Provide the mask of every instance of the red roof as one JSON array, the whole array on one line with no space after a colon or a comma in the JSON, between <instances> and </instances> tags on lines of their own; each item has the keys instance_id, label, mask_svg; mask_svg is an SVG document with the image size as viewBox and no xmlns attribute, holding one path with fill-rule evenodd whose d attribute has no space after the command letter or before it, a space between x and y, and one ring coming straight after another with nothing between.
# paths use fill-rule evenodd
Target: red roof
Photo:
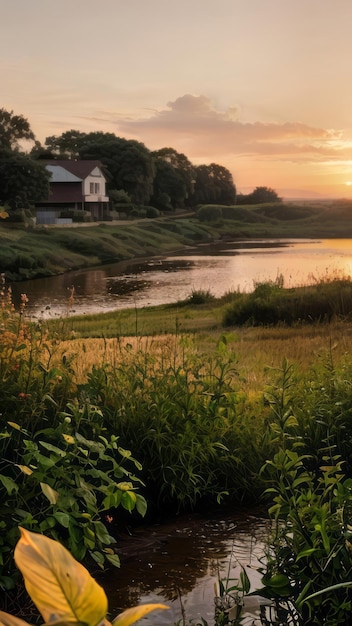
<instances>
[{"instance_id":1,"label":"red roof","mask_svg":"<svg viewBox=\"0 0 352 626\"><path fill-rule=\"evenodd\" d=\"M45 165L56 165L62 167L71 173L83 179L85 179L97 166L103 172L103 166L100 160L95 160L59 160L52 159L54 160L45 160Z\"/></svg>"}]
</instances>

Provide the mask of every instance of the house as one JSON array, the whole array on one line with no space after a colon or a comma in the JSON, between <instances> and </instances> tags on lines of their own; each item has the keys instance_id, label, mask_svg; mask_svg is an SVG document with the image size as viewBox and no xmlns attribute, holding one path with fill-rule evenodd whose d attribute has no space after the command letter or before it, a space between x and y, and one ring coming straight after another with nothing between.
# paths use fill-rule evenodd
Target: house
<instances>
[{"instance_id":1,"label":"house","mask_svg":"<svg viewBox=\"0 0 352 626\"><path fill-rule=\"evenodd\" d=\"M40 202L36 203L36 218L37 224L44 224L67 223L72 222L73 216L80 221L99 220L109 220L109 199L106 193L106 180L101 162L97 160L51 160L45 162L45 168L51 173L49 197Z\"/></svg>"}]
</instances>

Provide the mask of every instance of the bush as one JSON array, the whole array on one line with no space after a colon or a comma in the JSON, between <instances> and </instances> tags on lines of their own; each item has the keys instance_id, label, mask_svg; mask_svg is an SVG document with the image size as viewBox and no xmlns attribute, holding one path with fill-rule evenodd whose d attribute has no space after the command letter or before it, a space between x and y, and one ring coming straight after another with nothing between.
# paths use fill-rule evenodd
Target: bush
<instances>
[{"instance_id":1,"label":"bush","mask_svg":"<svg viewBox=\"0 0 352 626\"><path fill-rule=\"evenodd\" d=\"M349 316L352 310L352 281L348 279L324 281L318 284L306 287L286 289L276 281L269 281L265 283L258 284L252 293L243 295L230 307L226 311L223 318L224 326L237 325L274 325L280 323L290 325L303 322L307 323L329 321L338 316Z\"/></svg>"},{"instance_id":2,"label":"bush","mask_svg":"<svg viewBox=\"0 0 352 626\"><path fill-rule=\"evenodd\" d=\"M196 213L196 217L203 222L219 222L222 218L222 207L215 205L204 205L199 208Z\"/></svg>"},{"instance_id":3,"label":"bush","mask_svg":"<svg viewBox=\"0 0 352 626\"><path fill-rule=\"evenodd\" d=\"M227 351L226 343L223 339L214 358L194 354L181 345L179 355L164 352L158 357L147 352L141 352L124 358L114 366L106 365L94 368L82 390L84 394L89 393L92 402L99 403L110 429L120 437L121 444L139 451L139 458L143 466L142 478L147 487L147 501L160 512L187 511L205 503L214 505L223 498L229 501L239 501L258 497L261 487L258 472L265 453L261 450L262 422L260 418L241 415L242 392L238 389L236 366L233 355Z\"/></svg>"},{"instance_id":4,"label":"bush","mask_svg":"<svg viewBox=\"0 0 352 626\"><path fill-rule=\"evenodd\" d=\"M81 223L88 222L92 221L91 213L88 211L79 210L73 209L67 209L60 212L60 216L61 218L65 218L72 219L73 222Z\"/></svg>"},{"instance_id":5,"label":"bush","mask_svg":"<svg viewBox=\"0 0 352 626\"><path fill-rule=\"evenodd\" d=\"M118 559L110 545L114 542L104 523L106 516L120 506L130 512L135 509L141 514L145 514L146 502L135 490L140 481L134 473L142 468L129 451L123 448L114 434L105 430L103 413L86 398L78 397L74 378L73 357L69 358L59 350L59 337L55 330L52 338L42 326L27 322L25 315L27 297L22 294L19 313L14 311L10 289L6 288L3 274L0 285L0 387L1 409L0 454L0 525L3 534L0 543L0 585L7 590L15 586L13 559L13 548L18 538L18 526L45 533L63 542L80 561L88 556L101 567L107 562L118 566Z\"/></svg>"},{"instance_id":6,"label":"bush","mask_svg":"<svg viewBox=\"0 0 352 626\"><path fill-rule=\"evenodd\" d=\"M152 206L147 206L146 208L145 206L146 212L146 217L149 218L156 218L160 217L160 211L156 208Z\"/></svg>"},{"instance_id":7,"label":"bush","mask_svg":"<svg viewBox=\"0 0 352 626\"><path fill-rule=\"evenodd\" d=\"M352 576L351 542L352 536L350 521L352 506L352 476L346 472L348 467L342 441L346 439L346 425L350 432L350 386L343 385L338 391L341 373L335 372L331 362L325 363L326 372L318 375L312 400L312 381L305 381L297 387L297 381L293 368L284 360L277 382L267 391L266 398L271 410L265 443L273 450L262 470L268 486L267 493L273 503L269 511L273 519L270 549L263 579L264 589L257 591L277 601L281 599L293 604L302 624L334 626L349 624L352 604L352 593L349 587ZM344 380L350 378L350 373L344 372ZM349 399L345 406L346 394ZM349 438L348 450L351 455Z\"/></svg>"},{"instance_id":8,"label":"bush","mask_svg":"<svg viewBox=\"0 0 352 626\"><path fill-rule=\"evenodd\" d=\"M208 290L204 290L201 289L197 290L193 290L189 297L181 302L176 303L177 307L181 304L187 305L190 304L197 305L201 305L206 304L215 300L215 296Z\"/></svg>"}]
</instances>

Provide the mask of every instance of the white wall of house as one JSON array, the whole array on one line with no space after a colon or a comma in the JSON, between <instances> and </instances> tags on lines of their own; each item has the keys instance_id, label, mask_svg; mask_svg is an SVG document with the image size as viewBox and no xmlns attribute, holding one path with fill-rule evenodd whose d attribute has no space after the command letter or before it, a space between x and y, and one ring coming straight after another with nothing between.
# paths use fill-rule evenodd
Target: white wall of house
<instances>
[{"instance_id":1,"label":"white wall of house","mask_svg":"<svg viewBox=\"0 0 352 626\"><path fill-rule=\"evenodd\" d=\"M86 179L82 182L83 188L83 195L85 196L85 200L89 202L108 202L108 198L106 195L106 181L100 169L97 166Z\"/></svg>"}]
</instances>

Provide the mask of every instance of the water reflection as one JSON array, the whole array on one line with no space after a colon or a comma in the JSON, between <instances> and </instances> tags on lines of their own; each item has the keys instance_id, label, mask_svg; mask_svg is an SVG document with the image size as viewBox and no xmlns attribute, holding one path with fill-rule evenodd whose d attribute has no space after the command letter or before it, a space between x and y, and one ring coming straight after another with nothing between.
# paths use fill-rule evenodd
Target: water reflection
<instances>
[{"instance_id":1,"label":"water reflection","mask_svg":"<svg viewBox=\"0 0 352 626\"><path fill-rule=\"evenodd\" d=\"M268 522L257 512L244 514L236 514L207 518L196 516L181 518L173 524L135 530L133 538L127 538L125 542L120 542L119 549L122 564L121 569L102 577L100 581L108 595L110 612L114 615L123 609L137 604L151 602L161 602L167 604L171 610L166 612L156 612L142 620L154 624L173 624L182 617L182 607L186 614L187 619L202 617L212 624L214 617L214 585L218 578L239 578L240 565L245 566L254 589L260 586L260 576L257 570L260 561L263 557L265 541L268 533Z\"/></svg>"},{"instance_id":2,"label":"water reflection","mask_svg":"<svg viewBox=\"0 0 352 626\"><path fill-rule=\"evenodd\" d=\"M255 282L273 280L280 274L284 275L286 287L293 287L339 272L349 276L352 271L352 254L351 239L314 241L310 240L275 240L224 242L219 246L200 245L177 256L120 262L91 269L71 272L58 276L12 284L15 302L18 306L21 292L26 292L29 298L28 312L39 317L51 317L68 314L97 313L131 307L142 307L175 302L187 298L195 290L206 289L218 297L229 291L239 290L247 292L253 290ZM73 308L69 306L69 297L73 286L75 293Z\"/></svg>"}]
</instances>

